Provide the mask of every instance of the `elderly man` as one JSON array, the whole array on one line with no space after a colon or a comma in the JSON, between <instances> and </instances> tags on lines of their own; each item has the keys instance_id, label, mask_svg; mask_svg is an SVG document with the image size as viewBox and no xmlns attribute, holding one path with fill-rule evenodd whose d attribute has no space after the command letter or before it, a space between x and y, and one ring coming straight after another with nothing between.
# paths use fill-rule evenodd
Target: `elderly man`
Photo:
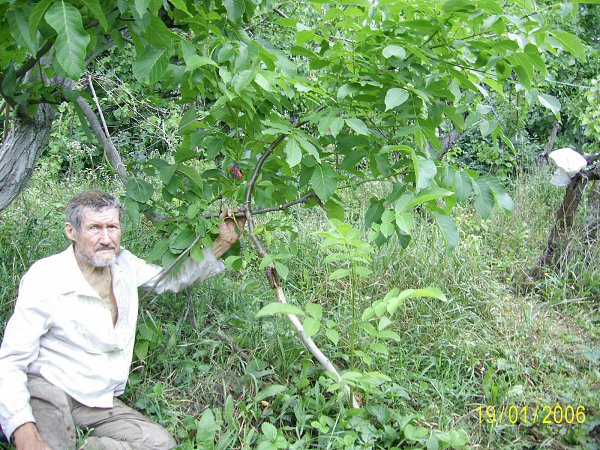
<instances>
[{"instance_id":1,"label":"elderly man","mask_svg":"<svg viewBox=\"0 0 600 450\"><path fill-rule=\"evenodd\" d=\"M0 353L0 421L5 434L13 440L17 450L55 450L74 449L76 444L76 426L89 430L84 449L171 449L177 444L167 431L116 398L123 393L132 359L138 309L138 288L163 292L176 292L192 284L224 272L224 265L219 259L238 238L237 231L244 227L244 220L233 221L230 210L220 216L225 220L219 224L219 233L211 250L205 249L202 263L188 258L177 274L164 275L162 267L149 264L120 247L122 224L122 207L112 195L96 191L85 191L73 198L67 208L66 235L72 244L65 251L36 262L22 278L14 313L7 325Z\"/></svg>"}]
</instances>

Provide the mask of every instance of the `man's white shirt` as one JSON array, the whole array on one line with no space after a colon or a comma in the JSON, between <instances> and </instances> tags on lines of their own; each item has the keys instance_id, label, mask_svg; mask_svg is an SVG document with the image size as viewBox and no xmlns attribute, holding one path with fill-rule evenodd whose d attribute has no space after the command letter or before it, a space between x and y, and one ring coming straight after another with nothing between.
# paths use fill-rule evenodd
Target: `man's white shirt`
<instances>
[{"instance_id":1,"label":"man's white shirt","mask_svg":"<svg viewBox=\"0 0 600 450\"><path fill-rule=\"evenodd\" d=\"M209 250L205 250L202 263L188 259L176 274L162 277L163 267L146 263L123 248L111 268L113 292L118 308L117 323L113 325L109 306L88 283L80 270L72 246L64 251L36 262L22 278L14 313L7 324L0 352L0 424L6 436L10 437L15 429L22 424L35 421L30 408L27 387L27 372L40 375L84 405L92 407L113 407L113 398L124 391L132 359L138 310L138 288L161 292L177 292L195 282L204 280L224 272L224 264Z\"/></svg>"}]
</instances>

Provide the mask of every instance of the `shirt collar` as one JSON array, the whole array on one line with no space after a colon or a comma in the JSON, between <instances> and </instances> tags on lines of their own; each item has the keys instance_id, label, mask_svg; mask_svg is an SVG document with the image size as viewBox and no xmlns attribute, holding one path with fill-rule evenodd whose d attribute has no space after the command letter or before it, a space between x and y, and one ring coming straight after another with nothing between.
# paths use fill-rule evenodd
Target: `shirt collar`
<instances>
[{"instance_id":1,"label":"shirt collar","mask_svg":"<svg viewBox=\"0 0 600 450\"><path fill-rule=\"evenodd\" d=\"M60 293L63 294L72 292L76 292L88 295L97 296L97 294L87 281L82 273L76 258L73 245L71 245L59 254L60 262L60 268L62 276L57 280ZM120 255L117 256L117 261L113 267L118 266L119 257ZM113 277L116 271L113 269Z\"/></svg>"}]
</instances>

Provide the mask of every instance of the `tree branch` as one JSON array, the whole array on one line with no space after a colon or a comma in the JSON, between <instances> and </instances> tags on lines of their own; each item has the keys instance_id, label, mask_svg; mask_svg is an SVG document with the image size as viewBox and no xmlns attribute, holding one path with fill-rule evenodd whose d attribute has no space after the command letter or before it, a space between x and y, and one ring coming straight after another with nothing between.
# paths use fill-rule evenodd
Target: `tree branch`
<instances>
[{"instance_id":1,"label":"tree branch","mask_svg":"<svg viewBox=\"0 0 600 450\"><path fill-rule=\"evenodd\" d=\"M108 134L105 133L98 119L87 102L83 97L79 96L76 101L90 125L93 131L103 148L109 162L124 182L128 174L120 156ZM96 103L98 98L95 98ZM98 109L99 109L99 105L97 102Z\"/></svg>"},{"instance_id":2,"label":"tree branch","mask_svg":"<svg viewBox=\"0 0 600 450\"><path fill-rule=\"evenodd\" d=\"M245 201L246 205L246 216L248 227L248 234L260 257L264 258L267 254L263 245L254 233L255 226L251 209L252 195L253 189L263 165L274 150L287 136L283 133L273 141L259 160L247 188ZM311 337L305 334L302 324L296 315L292 314L286 315L304 344L319 362L329 373L333 374L337 381L341 382L342 378L337 369L314 342ZM281 303L288 304L279 279L279 275L273 263L266 266L265 271L266 276L269 281L278 301ZM350 399L353 408L360 408L356 398L352 393L349 386L345 385L344 388ZM295 128L299 127L308 122L306 121L293 124ZM321 105L315 110L318 111L325 106Z\"/></svg>"}]
</instances>

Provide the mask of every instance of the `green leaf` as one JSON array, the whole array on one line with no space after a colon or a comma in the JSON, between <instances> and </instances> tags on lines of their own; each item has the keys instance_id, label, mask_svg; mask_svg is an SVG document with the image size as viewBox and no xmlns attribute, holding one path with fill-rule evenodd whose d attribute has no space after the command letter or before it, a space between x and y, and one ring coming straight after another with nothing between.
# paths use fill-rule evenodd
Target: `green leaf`
<instances>
[{"instance_id":1,"label":"green leaf","mask_svg":"<svg viewBox=\"0 0 600 450\"><path fill-rule=\"evenodd\" d=\"M370 199L370 205L365 215L365 220L364 218L366 228L370 228L373 223L379 222L384 211L384 201L374 198Z\"/></svg>"},{"instance_id":2,"label":"green leaf","mask_svg":"<svg viewBox=\"0 0 600 450\"><path fill-rule=\"evenodd\" d=\"M254 399L255 402L259 402L267 398L275 396L287 390L287 386L278 384L274 384L276 385L271 385L257 393Z\"/></svg>"},{"instance_id":3,"label":"green leaf","mask_svg":"<svg viewBox=\"0 0 600 450\"><path fill-rule=\"evenodd\" d=\"M107 19L101 6L99 0L81 0L88 8L92 14L95 19L97 19L102 29L107 32L109 28L108 24Z\"/></svg>"},{"instance_id":4,"label":"green leaf","mask_svg":"<svg viewBox=\"0 0 600 450\"><path fill-rule=\"evenodd\" d=\"M321 164L316 166L310 181L317 196L325 203L333 194L336 190L338 185L337 175L333 168L328 163L324 162Z\"/></svg>"},{"instance_id":5,"label":"green leaf","mask_svg":"<svg viewBox=\"0 0 600 450\"><path fill-rule=\"evenodd\" d=\"M388 90L386 94L385 100L386 110L387 111L396 107L404 103L409 98L409 94L406 90L399 88L393 88Z\"/></svg>"},{"instance_id":6,"label":"green leaf","mask_svg":"<svg viewBox=\"0 0 600 450\"><path fill-rule=\"evenodd\" d=\"M451 430L447 432L439 432L435 435L438 440L445 443L452 448L461 448L465 446L468 442L469 438L467 434L464 430L461 429L457 430Z\"/></svg>"},{"instance_id":7,"label":"green leaf","mask_svg":"<svg viewBox=\"0 0 600 450\"><path fill-rule=\"evenodd\" d=\"M323 308L320 304L310 303L308 304L307 304L305 308L307 313L312 317L317 320L320 320L322 316L323 312Z\"/></svg>"},{"instance_id":8,"label":"green leaf","mask_svg":"<svg viewBox=\"0 0 600 450\"><path fill-rule=\"evenodd\" d=\"M275 441L277 437L277 428L272 424L268 422L263 422L261 425L261 430L262 432L269 441L274 442L276 442Z\"/></svg>"},{"instance_id":9,"label":"green leaf","mask_svg":"<svg viewBox=\"0 0 600 450\"><path fill-rule=\"evenodd\" d=\"M162 239L157 241L151 251L147 254L145 259L150 262L159 261L162 257L169 247L169 241L166 239Z\"/></svg>"},{"instance_id":10,"label":"green leaf","mask_svg":"<svg viewBox=\"0 0 600 450\"><path fill-rule=\"evenodd\" d=\"M140 180L133 178L129 178L127 182L126 187L127 196L139 203L147 203L151 198L153 193L153 189L152 185L148 182L144 180Z\"/></svg>"},{"instance_id":11,"label":"green leaf","mask_svg":"<svg viewBox=\"0 0 600 450\"><path fill-rule=\"evenodd\" d=\"M50 6L45 15L46 22L57 32L57 36L54 46L56 50L54 61L59 65L68 77L77 80L83 73L85 65L86 48L90 40L90 36L84 31L82 20L79 10L70 4L60 1Z\"/></svg>"},{"instance_id":12,"label":"green leaf","mask_svg":"<svg viewBox=\"0 0 600 450\"><path fill-rule=\"evenodd\" d=\"M330 198L325 204L326 213L329 219L335 219L339 220L343 222L345 219L345 209L341 204Z\"/></svg>"},{"instance_id":13,"label":"green leaf","mask_svg":"<svg viewBox=\"0 0 600 450\"><path fill-rule=\"evenodd\" d=\"M317 334L319 330L320 326L320 321L315 319L311 317L306 317L303 322L303 326L304 332L306 336L311 337Z\"/></svg>"},{"instance_id":14,"label":"green leaf","mask_svg":"<svg viewBox=\"0 0 600 450\"><path fill-rule=\"evenodd\" d=\"M389 45L383 49L382 53L385 58L388 59L391 57L396 57L403 60L406 56L406 52L404 48L400 46L394 45Z\"/></svg>"},{"instance_id":15,"label":"green leaf","mask_svg":"<svg viewBox=\"0 0 600 450\"><path fill-rule=\"evenodd\" d=\"M17 8L13 11L8 11L6 17L11 25L10 30L16 41L22 46L26 47L31 55L35 55L37 52L36 38L35 40L36 33L31 33L28 23L28 19L27 12L22 8Z\"/></svg>"},{"instance_id":16,"label":"green leaf","mask_svg":"<svg viewBox=\"0 0 600 450\"><path fill-rule=\"evenodd\" d=\"M386 355L389 355L389 351L387 345L383 343L374 343L370 345L370 350L373 352Z\"/></svg>"},{"instance_id":17,"label":"green leaf","mask_svg":"<svg viewBox=\"0 0 600 450\"><path fill-rule=\"evenodd\" d=\"M239 94L243 92L248 85L255 79L256 73L254 70L244 70L236 74L235 74L231 82L235 92Z\"/></svg>"},{"instance_id":18,"label":"green leaf","mask_svg":"<svg viewBox=\"0 0 600 450\"><path fill-rule=\"evenodd\" d=\"M188 16L192 17L194 16L190 13L184 0L169 0L170 3L177 9L187 14Z\"/></svg>"},{"instance_id":19,"label":"green leaf","mask_svg":"<svg viewBox=\"0 0 600 450\"><path fill-rule=\"evenodd\" d=\"M257 318L262 317L275 315L288 314L293 314L299 316L304 316L304 312L296 306L290 304L286 304L277 302L273 302L263 307L256 315Z\"/></svg>"},{"instance_id":20,"label":"green leaf","mask_svg":"<svg viewBox=\"0 0 600 450\"><path fill-rule=\"evenodd\" d=\"M186 61L186 71L191 72L200 67L207 65L218 67L218 64L209 57L196 55L191 55Z\"/></svg>"},{"instance_id":21,"label":"green leaf","mask_svg":"<svg viewBox=\"0 0 600 450\"><path fill-rule=\"evenodd\" d=\"M275 260L274 265L280 277L284 280L286 280L289 274L289 268L284 264L280 262L276 261Z\"/></svg>"},{"instance_id":22,"label":"green leaf","mask_svg":"<svg viewBox=\"0 0 600 450\"><path fill-rule=\"evenodd\" d=\"M427 428L419 426L415 426L411 424L407 424L403 430L406 439L414 441L422 441L425 437L429 435L429 431Z\"/></svg>"},{"instance_id":23,"label":"green leaf","mask_svg":"<svg viewBox=\"0 0 600 450\"><path fill-rule=\"evenodd\" d=\"M494 204L495 200L494 195L490 187L485 178L481 177L480 178L473 180L473 186L476 196L475 204L475 208L477 212L481 217L485 219L489 217L493 209Z\"/></svg>"},{"instance_id":24,"label":"green leaf","mask_svg":"<svg viewBox=\"0 0 600 450\"><path fill-rule=\"evenodd\" d=\"M166 72L168 66L168 62L164 56L166 52L165 48L156 47L148 45L142 53L137 55L137 57L132 66L133 70L133 73L137 80L143 83L153 84L160 80Z\"/></svg>"},{"instance_id":25,"label":"green leaf","mask_svg":"<svg viewBox=\"0 0 600 450\"><path fill-rule=\"evenodd\" d=\"M368 128L364 122L361 119L357 118L348 118L346 119L345 120L346 124L358 134L361 135L369 135L370 133Z\"/></svg>"},{"instance_id":26,"label":"green leaf","mask_svg":"<svg viewBox=\"0 0 600 450\"><path fill-rule=\"evenodd\" d=\"M412 212L400 212L400 213L396 211L395 218L396 225L400 228L400 230L409 235L411 234L414 226L414 217Z\"/></svg>"},{"instance_id":27,"label":"green leaf","mask_svg":"<svg viewBox=\"0 0 600 450\"><path fill-rule=\"evenodd\" d=\"M466 13L475 11L477 7L472 0L447 0L443 5L442 9L446 12L451 13L460 12L464 12Z\"/></svg>"},{"instance_id":28,"label":"green leaf","mask_svg":"<svg viewBox=\"0 0 600 450\"><path fill-rule=\"evenodd\" d=\"M458 243L459 241L459 236L457 227L455 222L449 217L445 215L436 212L432 212L433 217L434 217L439 228L442 233L444 240L446 244L446 252L449 254Z\"/></svg>"},{"instance_id":29,"label":"green leaf","mask_svg":"<svg viewBox=\"0 0 600 450\"><path fill-rule=\"evenodd\" d=\"M298 141L292 137L288 139L285 149L286 155L286 160L288 164L291 168L297 165L301 162L302 158L302 152Z\"/></svg>"},{"instance_id":30,"label":"green leaf","mask_svg":"<svg viewBox=\"0 0 600 450\"><path fill-rule=\"evenodd\" d=\"M43 0L36 4L31 11L28 22L29 22L29 30L32 37L36 36L39 30L41 22L48 8L53 0Z\"/></svg>"},{"instance_id":31,"label":"green leaf","mask_svg":"<svg viewBox=\"0 0 600 450\"><path fill-rule=\"evenodd\" d=\"M195 232L186 227L184 228L179 228L169 236L169 248L174 254L178 254L185 250L193 243L196 238Z\"/></svg>"},{"instance_id":32,"label":"green leaf","mask_svg":"<svg viewBox=\"0 0 600 450\"><path fill-rule=\"evenodd\" d=\"M586 61L585 47L576 35L570 33L566 31L560 30L555 30L550 32L562 46L564 49L582 61Z\"/></svg>"},{"instance_id":33,"label":"green leaf","mask_svg":"<svg viewBox=\"0 0 600 450\"><path fill-rule=\"evenodd\" d=\"M541 105L551 110L556 117L560 119L560 114L561 106L560 101L555 97L551 95L547 94L539 94L538 99Z\"/></svg>"},{"instance_id":34,"label":"green leaf","mask_svg":"<svg viewBox=\"0 0 600 450\"><path fill-rule=\"evenodd\" d=\"M245 11L245 4L244 0L224 0L224 4L227 12L227 16L230 21L235 23L241 19Z\"/></svg>"},{"instance_id":35,"label":"green leaf","mask_svg":"<svg viewBox=\"0 0 600 450\"><path fill-rule=\"evenodd\" d=\"M424 297L428 297L435 298L442 301L446 302L448 300L439 288L426 287L421 289L407 289L401 292L397 296L388 299L386 308L389 314L393 314L397 309L403 302L405 300L409 298Z\"/></svg>"},{"instance_id":36,"label":"green leaf","mask_svg":"<svg viewBox=\"0 0 600 450\"><path fill-rule=\"evenodd\" d=\"M188 135L200 126L200 122L198 120L197 113L195 108L191 107L191 108L187 109L181 118L179 122L179 126L178 133L182 136Z\"/></svg>"},{"instance_id":37,"label":"green leaf","mask_svg":"<svg viewBox=\"0 0 600 450\"><path fill-rule=\"evenodd\" d=\"M456 176L454 182L454 188L455 194L459 202L463 202L467 201L470 196L472 192L472 179L467 173L463 172L459 172Z\"/></svg>"},{"instance_id":38,"label":"green leaf","mask_svg":"<svg viewBox=\"0 0 600 450\"><path fill-rule=\"evenodd\" d=\"M413 156L413 164L416 176L416 184L415 189L417 192L428 188L431 186L431 183L437 173L437 168L434 161L424 158L420 156Z\"/></svg>"},{"instance_id":39,"label":"green leaf","mask_svg":"<svg viewBox=\"0 0 600 450\"><path fill-rule=\"evenodd\" d=\"M152 15L150 22L143 35L146 40L151 44L158 47L162 47L166 49L170 49L172 48L175 35L169 30L165 24L159 17Z\"/></svg>"},{"instance_id":40,"label":"green leaf","mask_svg":"<svg viewBox=\"0 0 600 450\"><path fill-rule=\"evenodd\" d=\"M331 328L328 328L325 333L327 337L333 344L337 346L339 342L340 338L339 332L335 329Z\"/></svg>"},{"instance_id":41,"label":"green leaf","mask_svg":"<svg viewBox=\"0 0 600 450\"><path fill-rule=\"evenodd\" d=\"M134 352L137 358L142 361L146 359L148 352L149 346L149 342L146 340L141 340L143 341L139 341L135 344L134 351Z\"/></svg>"},{"instance_id":42,"label":"green leaf","mask_svg":"<svg viewBox=\"0 0 600 450\"><path fill-rule=\"evenodd\" d=\"M529 89L531 85L534 73L534 68L532 63L530 59L526 54L521 52L516 52L510 59L513 65L513 69L525 87Z\"/></svg>"},{"instance_id":43,"label":"green leaf","mask_svg":"<svg viewBox=\"0 0 600 450\"><path fill-rule=\"evenodd\" d=\"M340 279L346 277L350 275L350 270L348 269L341 268L336 270L329 276L329 281Z\"/></svg>"},{"instance_id":44,"label":"green leaf","mask_svg":"<svg viewBox=\"0 0 600 450\"><path fill-rule=\"evenodd\" d=\"M319 153L312 143L301 134L296 134L295 138L298 142L304 151L315 158L319 164L321 161Z\"/></svg>"},{"instance_id":45,"label":"green leaf","mask_svg":"<svg viewBox=\"0 0 600 450\"><path fill-rule=\"evenodd\" d=\"M437 199L451 196L452 192L442 188L434 188L428 189L420 192L418 196L414 197L408 204L407 207L411 208L420 204L428 202ZM399 201L403 199L404 194ZM411 198L409 193L407 196Z\"/></svg>"},{"instance_id":46,"label":"green leaf","mask_svg":"<svg viewBox=\"0 0 600 450\"><path fill-rule=\"evenodd\" d=\"M214 444L217 430L217 426L214 415L211 409L207 408L202 415L197 425L196 436L196 448L200 448L208 450L214 449Z\"/></svg>"},{"instance_id":47,"label":"green leaf","mask_svg":"<svg viewBox=\"0 0 600 450\"><path fill-rule=\"evenodd\" d=\"M508 214L511 213L514 207L514 203L512 199L505 189L501 182L497 178L490 176L482 176L479 180L486 183L490 189L494 197L495 202Z\"/></svg>"},{"instance_id":48,"label":"green leaf","mask_svg":"<svg viewBox=\"0 0 600 450\"><path fill-rule=\"evenodd\" d=\"M201 190L204 186L204 183L202 177L195 168L188 166L182 165L177 166L177 171L181 173L187 177L195 186Z\"/></svg>"},{"instance_id":49,"label":"green leaf","mask_svg":"<svg viewBox=\"0 0 600 450\"><path fill-rule=\"evenodd\" d=\"M340 117L336 116L324 116L319 120L318 127L319 133L323 136L330 134L335 137L337 136L342 128L345 120Z\"/></svg>"}]
</instances>

